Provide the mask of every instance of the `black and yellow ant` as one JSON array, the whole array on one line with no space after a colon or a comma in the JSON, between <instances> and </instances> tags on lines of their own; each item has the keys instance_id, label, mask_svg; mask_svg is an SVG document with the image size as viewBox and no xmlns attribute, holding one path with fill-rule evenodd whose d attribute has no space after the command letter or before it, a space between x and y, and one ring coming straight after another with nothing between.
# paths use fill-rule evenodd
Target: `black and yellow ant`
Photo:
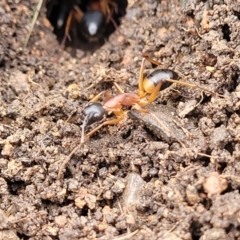
<instances>
[{"instance_id":1,"label":"black and yellow ant","mask_svg":"<svg viewBox=\"0 0 240 240\"><path fill-rule=\"evenodd\" d=\"M88 133L87 132L86 137L90 137L97 131L104 126L107 125L117 124L126 118L127 111L123 111L123 107L131 107L147 113L148 111L145 109L143 107L155 101L160 91L165 89L174 83L194 88L198 88L206 92L208 92L214 95L220 95L213 92L191 83L183 82L178 80L179 78L178 74L174 71L169 69L157 69L144 78L144 74L145 62L148 61L156 65L160 65L160 63L150 58L149 58L147 54L143 54L143 58L141 66L139 80L138 93L131 92L125 93L118 84L114 82L114 85L118 93L116 96L112 96L108 95L103 104L96 102L100 97L104 93L102 92L100 93L91 100L89 105L84 109L83 113L85 117L83 124L83 132L85 127L103 119L106 113L113 113L116 118L105 121ZM83 140L83 133L82 134L82 142Z\"/></svg>"},{"instance_id":2,"label":"black and yellow ant","mask_svg":"<svg viewBox=\"0 0 240 240\"><path fill-rule=\"evenodd\" d=\"M83 111L84 119L82 125L82 132L81 143L74 148L68 157L64 161L61 165L58 174L59 179L64 168L73 155L80 146L84 143L86 138L89 138L101 128L104 126L117 124L127 118L128 110L124 110L127 108L136 109L146 114L150 114L169 134L176 135L172 131L159 120L156 115L145 108L144 107L151 103L155 101L160 91L165 89L174 83L194 88L198 88L213 95L222 96L222 95L215 93L200 86L190 83L179 81L179 76L175 71L168 69L156 69L150 74L144 77L144 71L146 60L156 65L161 65L160 63L150 58L147 54L143 54L140 72L139 79L138 93L130 92L125 93L118 84L114 82L114 85L118 93L116 96L112 96L107 92L105 92L106 98L102 104L96 101L102 96L104 92L101 92L93 98ZM100 124L95 128L86 134L85 133L85 128L90 125L104 119L104 116L113 113L116 117L112 119L108 119ZM182 141L176 138L176 140L185 148L186 148Z\"/></svg>"}]
</instances>

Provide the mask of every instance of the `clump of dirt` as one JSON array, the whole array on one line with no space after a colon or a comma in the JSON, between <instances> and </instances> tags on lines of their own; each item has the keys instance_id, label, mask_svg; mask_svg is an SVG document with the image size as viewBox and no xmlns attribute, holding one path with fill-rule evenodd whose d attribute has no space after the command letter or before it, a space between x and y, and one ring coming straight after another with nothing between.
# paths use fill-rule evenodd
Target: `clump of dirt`
<instances>
[{"instance_id":1,"label":"clump of dirt","mask_svg":"<svg viewBox=\"0 0 240 240\"><path fill-rule=\"evenodd\" d=\"M77 50L75 59L66 51L61 50L53 29L46 16L46 9L42 9L27 47L23 47L37 1L3 1L0 6L0 167L0 214L1 220L0 238L11 239L197 239L236 239L240 237L238 216L240 212L239 202L240 118L239 114L240 98L240 8L236 1L166 1L128 1L128 6L119 29L112 34L102 47L92 54ZM152 58L162 63L161 68L168 68L177 72L182 81L198 85L212 92L205 92L199 89L176 85L164 90L150 108L153 116L157 115L160 122L155 122L149 117L130 114L127 120L117 125L105 126L78 147L81 136L82 112L92 97L104 90L114 90L112 82L116 81L126 92L137 92L139 71L142 59L141 53L147 51ZM145 73L150 72L154 66L148 62ZM87 132L96 127L97 123L86 128Z\"/></svg>"}]
</instances>

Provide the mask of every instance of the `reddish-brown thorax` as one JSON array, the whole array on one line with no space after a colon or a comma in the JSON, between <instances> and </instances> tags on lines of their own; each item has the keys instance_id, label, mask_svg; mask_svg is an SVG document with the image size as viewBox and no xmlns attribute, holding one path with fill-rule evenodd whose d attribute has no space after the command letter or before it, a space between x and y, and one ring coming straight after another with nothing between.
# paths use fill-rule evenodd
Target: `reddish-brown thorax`
<instances>
[{"instance_id":1,"label":"reddish-brown thorax","mask_svg":"<svg viewBox=\"0 0 240 240\"><path fill-rule=\"evenodd\" d=\"M132 106L140 101L140 97L135 93L123 93L121 94L120 94L107 100L104 104L104 107L106 110L113 111L122 107L123 106Z\"/></svg>"}]
</instances>

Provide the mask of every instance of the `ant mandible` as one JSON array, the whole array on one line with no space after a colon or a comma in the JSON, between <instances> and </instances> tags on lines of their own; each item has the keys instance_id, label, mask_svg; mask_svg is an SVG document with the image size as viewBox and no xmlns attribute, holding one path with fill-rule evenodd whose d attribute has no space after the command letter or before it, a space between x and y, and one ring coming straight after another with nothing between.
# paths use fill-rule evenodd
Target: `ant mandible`
<instances>
[{"instance_id":1,"label":"ant mandible","mask_svg":"<svg viewBox=\"0 0 240 240\"><path fill-rule=\"evenodd\" d=\"M143 107L152 102L156 100L159 92L165 89L174 83L194 88L198 88L206 92L219 96L220 95L197 85L185 82L179 81L179 76L175 71L168 69L155 69L152 73L145 77L144 76L144 71L146 60L156 65L160 65L160 63L150 58L147 54L143 54L140 72L139 79L138 93L129 92L125 93L118 84L114 82L114 85L119 95L114 96L110 96L107 92L106 98L103 104L96 102L104 92L102 92L97 95L91 100L89 105L84 109L83 113L85 117L82 126L82 137L81 142L85 141L84 140L84 131L85 127L103 119L106 113L113 113L116 118L105 121L88 133L87 132L86 137L90 137L97 131L101 128L106 125L111 125L116 124L120 122L126 118L127 112L123 110L123 107L132 107L146 113L149 111L143 108Z\"/></svg>"},{"instance_id":2,"label":"ant mandible","mask_svg":"<svg viewBox=\"0 0 240 240\"><path fill-rule=\"evenodd\" d=\"M113 11L117 11L118 6L114 0L90 0L86 8L86 12L84 12L80 9L78 5L73 5L72 9L68 15L65 30L65 34L61 44L63 47L68 37L70 39L69 32L74 20L78 22L78 27L80 30L82 35L89 41L96 41L100 38L102 38L105 30L106 25L111 21L116 29L117 25L112 16Z\"/></svg>"}]
</instances>

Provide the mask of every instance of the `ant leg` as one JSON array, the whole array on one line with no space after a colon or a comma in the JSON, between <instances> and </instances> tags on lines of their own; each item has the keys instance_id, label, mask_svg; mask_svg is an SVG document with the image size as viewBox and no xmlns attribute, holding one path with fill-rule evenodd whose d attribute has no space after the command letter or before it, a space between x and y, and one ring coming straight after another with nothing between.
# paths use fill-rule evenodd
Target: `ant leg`
<instances>
[{"instance_id":1,"label":"ant leg","mask_svg":"<svg viewBox=\"0 0 240 240\"><path fill-rule=\"evenodd\" d=\"M64 37L61 43L61 48L64 48L65 42L66 44L66 39L69 38L70 38L69 33L70 28L72 23L73 16L73 12L72 11L68 14L70 15L68 16L66 24Z\"/></svg>"},{"instance_id":2,"label":"ant leg","mask_svg":"<svg viewBox=\"0 0 240 240\"><path fill-rule=\"evenodd\" d=\"M144 97L146 94L144 90L143 84L144 76L144 71L146 59L144 58L143 57L140 70L139 79L139 95L140 97Z\"/></svg>"},{"instance_id":3,"label":"ant leg","mask_svg":"<svg viewBox=\"0 0 240 240\"><path fill-rule=\"evenodd\" d=\"M155 60L154 60L148 56L148 53L142 53L142 55L146 60L155 65L158 66L163 65L161 63Z\"/></svg>"},{"instance_id":4,"label":"ant leg","mask_svg":"<svg viewBox=\"0 0 240 240\"><path fill-rule=\"evenodd\" d=\"M163 82L161 81L160 81L153 90L153 91L150 96L148 100L148 103L152 103L157 97L161 88Z\"/></svg>"},{"instance_id":5,"label":"ant leg","mask_svg":"<svg viewBox=\"0 0 240 240\"><path fill-rule=\"evenodd\" d=\"M97 131L101 128L106 125L113 125L119 123L121 120L122 122L123 117L120 117L115 119L109 120L108 120L104 122L91 131L87 134L86 133L86 137L90 137Z\"/></svg>"},{"instance_id":6,"label":"ant leg","mask_svg":"<svg viewBox=\"0 0 240 240\"><path fill-rule=\"evenodd\" d=\"M111 16L112 13L111 8L111 6L116 13L117 11L118 6L117 5L114 1L110 0L100 0L100 3L102 11L103 12L105 16Z\"/></svg>"},{"instance_id":7,"label":"ant leg","mask_svg":"<svg viewBox=\"0 0 240 240\"><path fill-rule=\"evenodd\" d=\"M106 17L106 22L107 24L110 20L111 21L114 27L119 33L120 34L124 36L125 37L123 33L120 31L116 22L113 18L112 15L113 12L117 13L118 11L118 5L112 0L100 0L100 3L102 11Z\"/></svg>"},{"instance_id":8,"label":"ant leg","mask_svg":"<svg viewBox=\"0 0 240 240\"><path fill-rule=\"evenodd\" d=\"M107 16L111 14L111 11L109 7L108 2L107 0L100 0L100 6L102 11L105 16Z\"/></svg>"},{"instance_id":9,"label":"ant leg","mask_svg":"<svg viewBox=\"0 0 240 240\"><path fill-rule=\"evenodd\" d=\"M80 22L84 15L84 14L81 10L77 5L74 5L74 18L79 22Z\"/></svg>"},{"instance_id":10,"label":"ant leg","mask_svg":"<svg viewBox=\"0 0 240 240\"><path fill-rule=\"evenodd\" d=\"M116 88L118 93L121 94L125 93L121 87L115 82L113 83L115 87Z\"/></svg>"},{"instance_id":11,"label":"ant leg","mask_svg":"<svg viewBox=\"0 0 240 240\"><path fill-rule=\"evenodd\" d=\"M83 12L76 6L74 6L74 9L70 12L68 17L67 20L65 30L65 34L63 39L61 43L62 48L64 48L65 43L67 38L71 40L69 34L70 29L72 24L73 19L75 19L79 22L80 22L83 16Z\"/></svg>"},{"instance_id":12,"label":"ant leg","mask_svg":"<svg viewBox=\"0 0 240 240\"><path fill-rule=\"evenodd\" d=\"M94 102L98 101L98 100L105 91L103 91L101 92L91 99L90 102Z\"/></svg>"},{"instance_id":13,"label":"ant leg","mask_svg":"<svg viewBox=\"0 0 240 240\"><path fill-rule=\"evenodd\" d=\"M104 103L113 97L110 91L108 90L106 90L104 94L104 102L102 103Z\"/></svg>"},{"instance_id":14,"label":"ant leg","mask_svg":"<svg viewBox=\"0 0 240 240\"><path fill-rule=\"evenodd\" d=\"M116 22L110 14L109 17L109 18L112 23L113 24L115 29L122 35L124 36L122 32L120 31Z\"/></svg>"},{"instance_id":15,"label":"ant leg","mask_svg":"<svg viewBox=\"0 0 240 240\"><path fill-rule=\"evenodd\" d=\"M118 11L118 7L117 3L113 0L107 0L109 7L111 5L113 9L117 14Z\"/></svg>"},{"instance_id":16,"label":"ant leg","mask_svg":"<svg viewBox=\"0 0 240 240\"><path fill-rule=\"evenodd\" d=\"M101 92L91 99L89 102L97 102L102 95L103 93L104 95L104 102L105 102L111 98L112 98L112 94L108 91L103 91ZM119 85L115 84L117 85L114 84L114 85L119 87L119 89L121 89ZM122 93L121 91L120 93Z\"/></svg>"}]
</instances>

